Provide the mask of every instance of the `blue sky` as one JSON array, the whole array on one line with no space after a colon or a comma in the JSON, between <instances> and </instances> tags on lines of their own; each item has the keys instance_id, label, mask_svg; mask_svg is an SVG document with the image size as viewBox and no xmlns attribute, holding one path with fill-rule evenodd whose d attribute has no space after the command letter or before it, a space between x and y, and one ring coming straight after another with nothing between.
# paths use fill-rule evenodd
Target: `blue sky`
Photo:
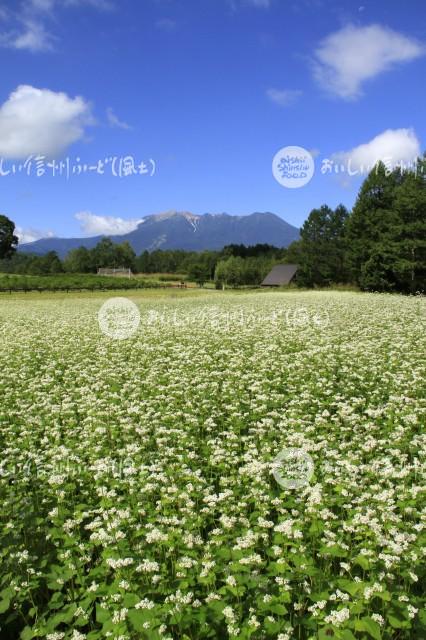
<instances>
[{"instance_id":1,"label":"blue sky","mask_svg":"<svg viewBox=\"0 0 426 640\"><path fill-rule=\"evenodd\" d=\"M53 233L65 236L127 231L144 215L174 209L202 213L246 214L256 211L271 211L300 227L311 209L324 203L352 206L362 178L320 173L325 158L360 169L381 156L404 162L426 148L425 100L426 96L426 9L423 2L302 0L17 0L0 3L0 40L2 68L0 84L0 173L1 211L16 222L23 241ZM294 144L313 152L316 171L310 183L300 189L282 187L272 176L272 160L278 149ZM103 176L93 169L79 175L53 175L46 165L44 176L36 177L34 155L45 156L45 162L69 159L71 167L79 164L98 168L98 161L110 158L132 156L137 164L155 162L155 173L117 177L111 174L111 161L103 166ZM22 167L28 156L34 157L28 174Z\"/></svg>"}]
</instances>

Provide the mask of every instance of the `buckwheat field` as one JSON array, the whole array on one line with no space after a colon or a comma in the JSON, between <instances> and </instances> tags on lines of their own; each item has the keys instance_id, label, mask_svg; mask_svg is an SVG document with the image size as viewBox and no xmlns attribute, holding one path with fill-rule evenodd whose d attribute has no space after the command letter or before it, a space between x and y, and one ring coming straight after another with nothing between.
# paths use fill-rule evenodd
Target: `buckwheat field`
<instances>
[{"instance_id":1,"label":"buckwheat field","mask_svg":"<svg viewBox=\"0 0 426 640\"><path fill-rule=\"evenodd\" d=\"M140 316L128 335L105 331L97 315L109 295L45 294L2 296L0 300L0 438L2 454L0 464L0 640L43 638L50 640L270 639L403 640L426 638L425 580L426 532L425 467L425 392L426 298L342 292L181 292L171 293L128 293ZM273 461L283 450L297 450L312 460L314 470L300 487L278 482ZM288 461L280 469L282 479L295 473Z\"/></svg>"}]
</instances>

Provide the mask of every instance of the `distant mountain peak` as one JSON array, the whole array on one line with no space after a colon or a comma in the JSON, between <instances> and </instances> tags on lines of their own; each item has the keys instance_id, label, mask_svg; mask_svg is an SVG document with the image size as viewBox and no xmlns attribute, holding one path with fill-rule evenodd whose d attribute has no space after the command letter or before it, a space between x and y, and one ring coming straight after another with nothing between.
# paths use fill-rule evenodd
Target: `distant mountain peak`
<instances>
[{"instance_id":1,"label":"distant mountain peak","mask_svg":"<svg viewBox=\"0 0 426 640\"><path fill-rule=\"evenodd\" d=\"M198 215L188 211L169 210L165 212L143 216L136 229L126 234L80 238L47 238L19 246L20 251L41 254L55 250L62 259L72 249L80 247L93 248L102 237L108 237L114 242L119 243L127 241L138 255L145 250L151 251L158 248L165 249L179 249L191 251L218 250L229 244L255 245L259 243L285 247L299 238L299 230L272 212L257 212L247 215L231 215L224 213Z\"/></svg>"},{"instance_id":2,"label":"distant mountain peak","mask_svg":"<svg viewBox=\"0 0 426 640\"><path fill-rule=\"evenodd\" d=\"M197 218L201 217L190 212L184 211L171 210L163 212L156 214L149 214L142 219L149 219L149 218L157 220L165 220L177 216L188 218Z\"/></svg>"}]
</instances>

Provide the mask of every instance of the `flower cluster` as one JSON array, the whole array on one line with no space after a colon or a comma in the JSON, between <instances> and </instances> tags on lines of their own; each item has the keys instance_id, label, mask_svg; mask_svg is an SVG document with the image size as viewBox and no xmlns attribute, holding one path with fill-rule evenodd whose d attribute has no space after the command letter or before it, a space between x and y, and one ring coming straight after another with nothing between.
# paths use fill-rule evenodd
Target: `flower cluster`
<instances>
[{"instance_id":1,"label":"flower cluster","mask_svg":"<svg viewBox=\"0 0 426 640\"><path fill-rule=\"evenodd\" d=\"M113 340L99 330L97 314L105 295L8 296L0 299L1 362L0 461L1 528L0 637L43 638L50 640L156 640L225 638L246 639L374 638L407 640L426 636L426 614L424 606L426 539L425 478L425 381L426 307L424 298L373 294L308 292L139 292L131 296L144 318L156 308L168 317L189 318L191 322L148 324L127 340ZM273 460L284 448L300 448L312 457L315 473L306 486L287 489L276 482L272 472ZM327 326L280 322L240 322L241 317L283 317L301 307L330 318ZM211 326L200 320L221 310L228 321Z\"/></svg>"}]
</instances>

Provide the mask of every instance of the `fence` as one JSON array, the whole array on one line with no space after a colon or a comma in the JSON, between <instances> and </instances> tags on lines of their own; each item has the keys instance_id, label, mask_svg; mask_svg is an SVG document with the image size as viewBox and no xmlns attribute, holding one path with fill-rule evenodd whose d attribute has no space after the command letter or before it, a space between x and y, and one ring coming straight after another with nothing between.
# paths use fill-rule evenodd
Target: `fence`
<instances>
[{"instance_id":1,"label":"fence","mask_svg":"<svg viewBox=\"0 0 426 640\"><path fill-rule=\"evenodd\" d=\"M98 268L97 274L100 275L109 276L126 277L130 278L134 275L133 274L130 268L126 269L126 268L121 267L119 268Z\"/></svg>"}]
</instances>

